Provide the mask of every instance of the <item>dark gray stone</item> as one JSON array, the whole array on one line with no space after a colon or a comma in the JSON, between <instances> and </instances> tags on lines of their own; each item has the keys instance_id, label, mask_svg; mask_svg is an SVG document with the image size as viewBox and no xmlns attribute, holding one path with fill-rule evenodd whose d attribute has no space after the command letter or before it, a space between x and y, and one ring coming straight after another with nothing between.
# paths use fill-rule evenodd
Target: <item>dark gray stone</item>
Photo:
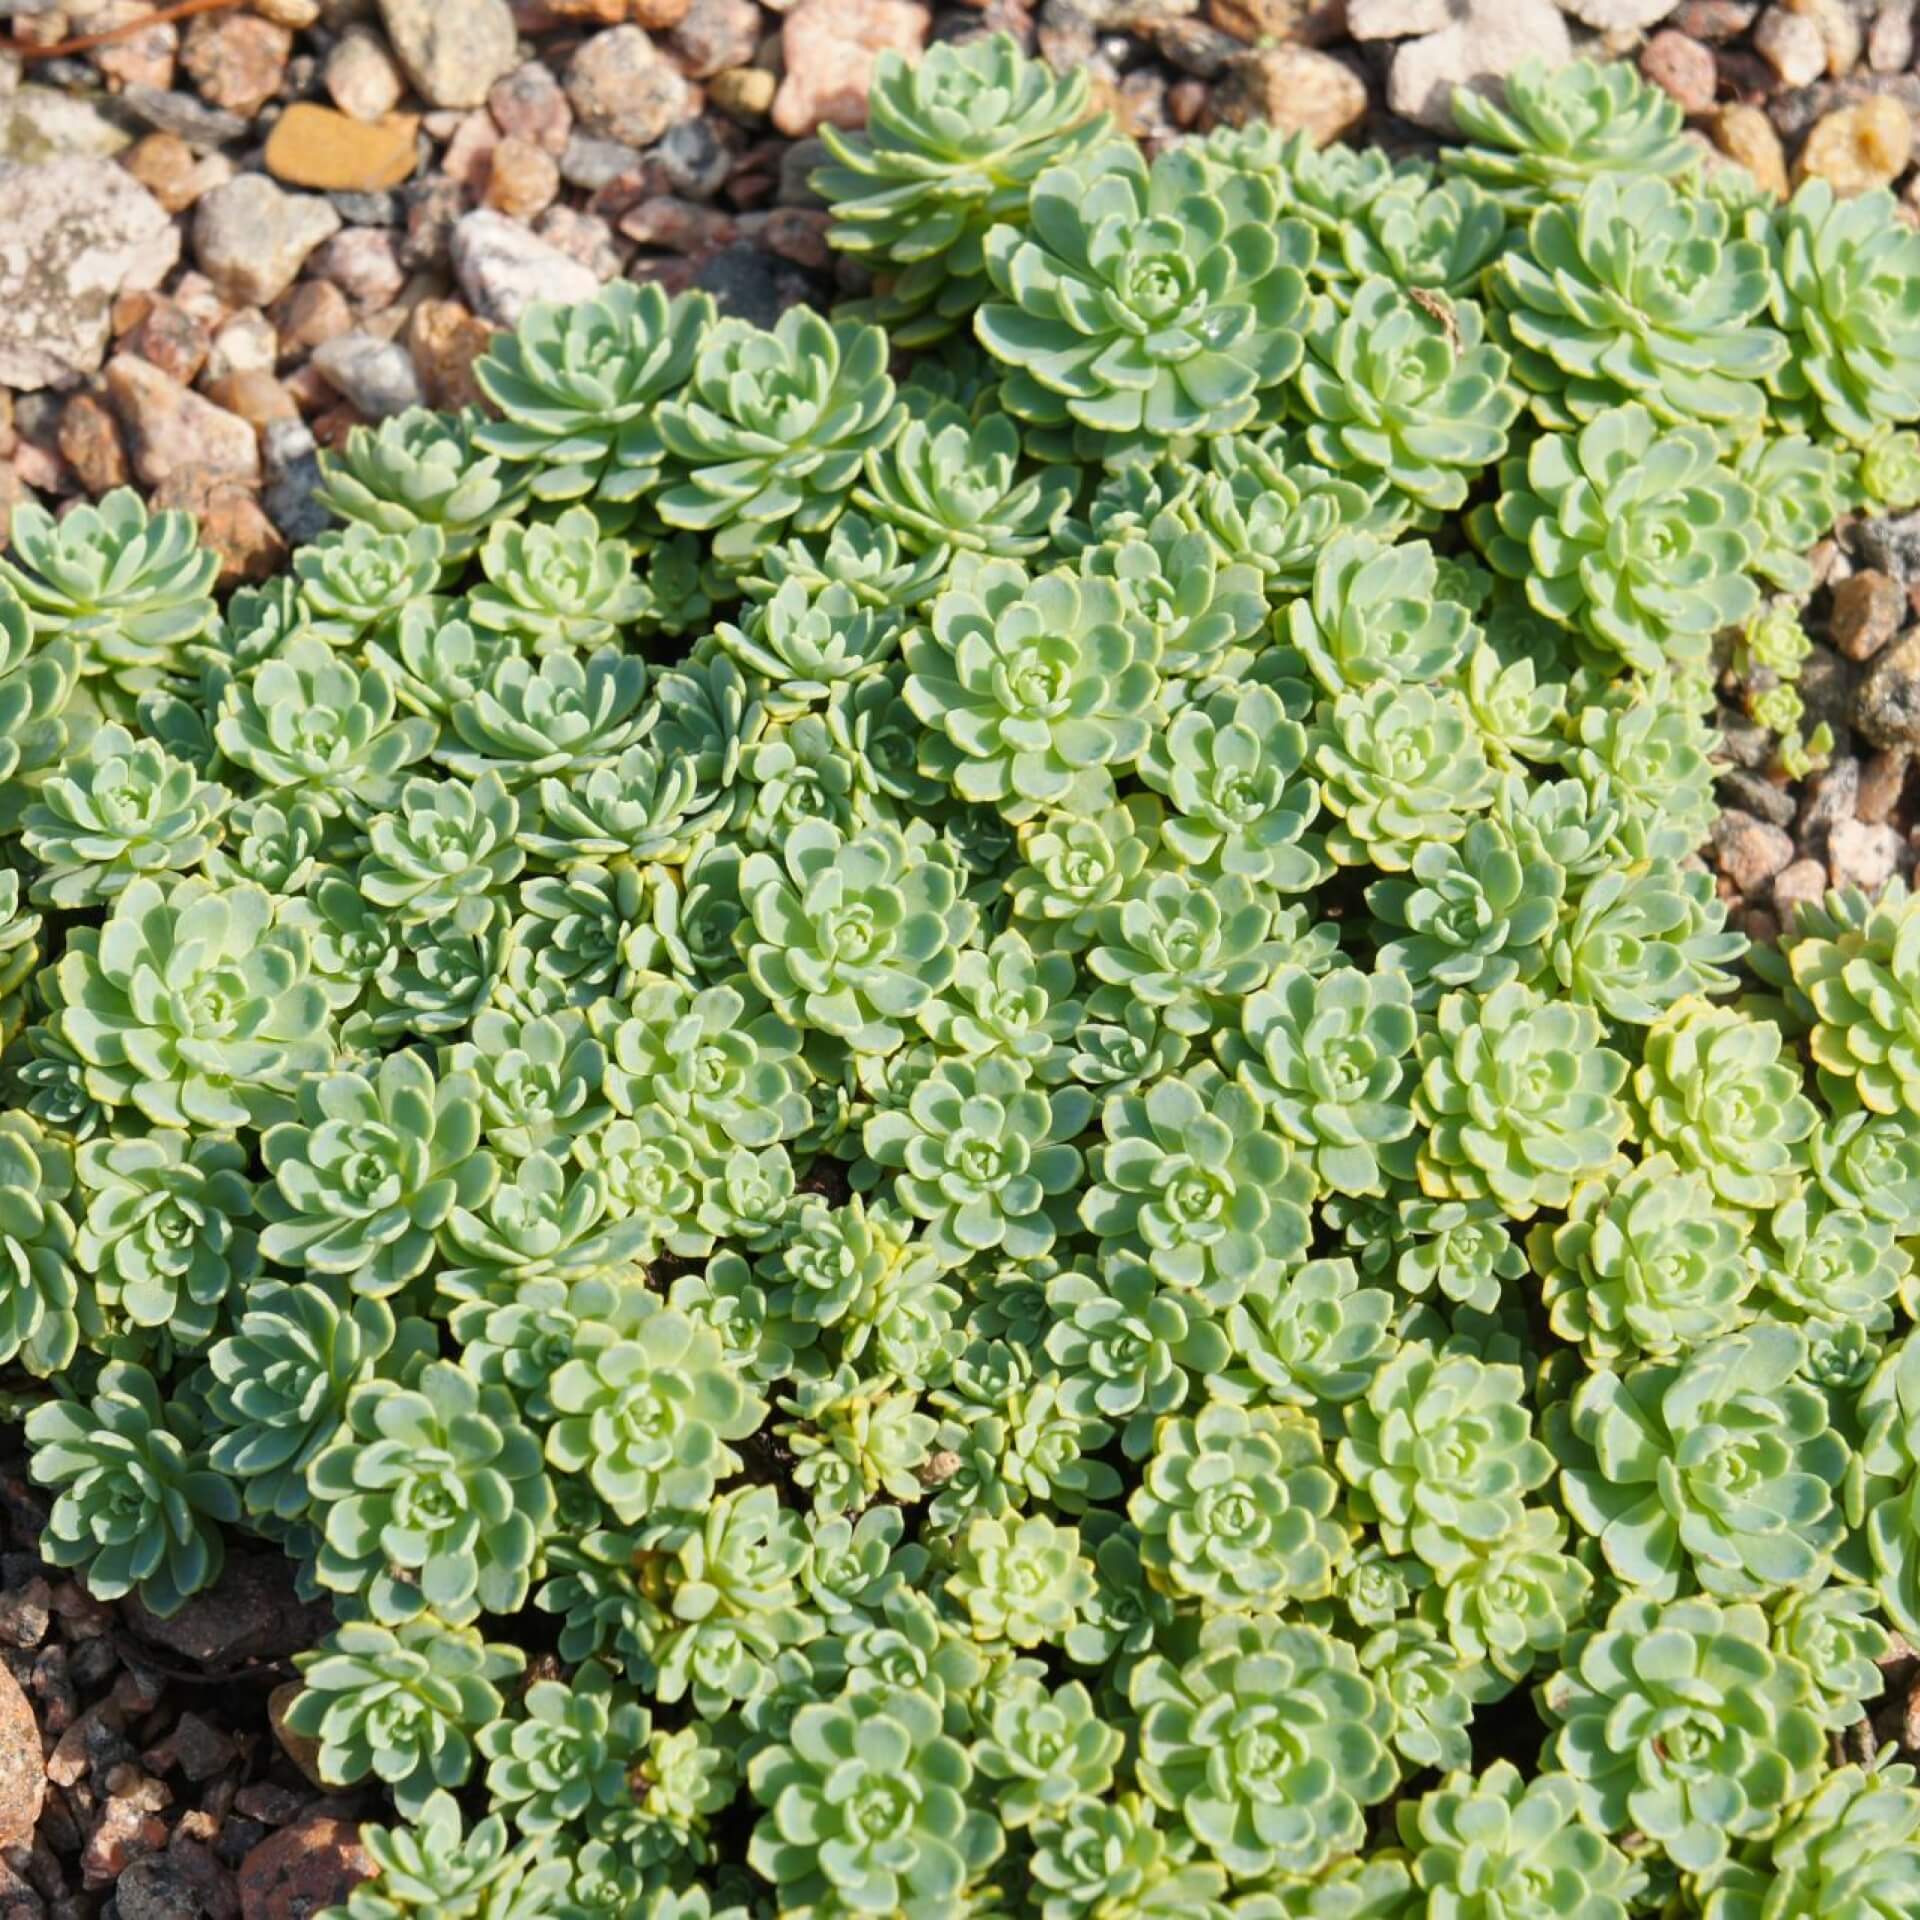
<instances>
[{"instance_id":1,"label":"dark gray stone","mask_svg":"<svg viewBox=\"0 0 1920 1920\"><path fill-rule=\"evenodd\" d=\"M240 115L210 106L190 92L168 91L145 86L130 86L119 95L119 105L150 128L175 135L197 150L212 150L246 136L251 123Z\"/></svg>"},{"instance_id":2,"label":"dark gray stone","mask_svg":"<svg viewBox=\"0 0 1920 1920\"><path fill-rule=\"evenodd\" d=\"M1725 805L1745 811L1775 826L1786 828L1793 822L1796 812L1796 802L1790 790L1744 768L1736 768L1721 775L1715 789Z\"/></svg>"},{"instance_id":3,"label":"dark gray stone","mask_svg":"<svg viewBox=\"0 0 1920 1920\"><path fill-rule=\"evenodd\" d=\"M1920 633L1912 634L1881 654L1860 686L1854 706L1854 717L1861 733L1876 746L1887 747L1920 745Z\"/></svg>"},{"instance_id":4,"label":"dark gray stone","mask_svg":"<svg viewBox=\"0 0 1920 1920\"><path fill-rule=\"evenodd\" d=\"M1716 716L1715 725L1720 734L1726 755L1738 767L1757 771L1771 761L1773 750L1773 737L1769 729L1759 725L1734 709L1721 708Z\"/></svg>"},{"instance_id":5,"label":"dark gray stone","mask_svg":"<svg viewBox=\"0 0 1920 1920\"><path fill-rule=\"evenodd\" d=\"M302 420L286 420L271 422L261 434L265 486L261 502L270 519L292 546L316 539L331 523L331 514L317 496L321 481L314 436Z\"/></svg>"},{"instance_id":6,"label":"dark gray stone","mask_svg":"<svg viewBox=\"0 0 1920 1920\"><path fill-rule=\"evenodd\" d=\"M1242 45L1230 35L1202 21L1186 19L1166 22L1154 29L1154 43L1162 56L1182 71L1202 79L1215 79L1223 72L1229 59L1242 50Z\"/></svg>"},{"instance_id":7,"label":"dark gray stone","mask_svg":"<svg viewBox=\"0 0 1920 1920\"><path fill-rule=\"evenodd\" d=\"M587 191L596 191L639 166L641 155L638 149L621 142L594 137L576 128L570 135L560 161L561 176L568 184Z\"/></svg>"},{"instance_id":8,"label":"dark gray stone","mask_svg":"<svg viewBox=\"0 0 1920 1920\"><path fill-rule=\"evenodd\" d=\"M704 203L711 200L725 183L733 167L733 154L711 117L702 115L677 123L660 141L653 151L675 192L686 199Z\"/></svg>"},{"instance_id":9,"label":"dark gray stone","mask_svg":"<svg viewBox=\"0 0 1920 1920\"><path fill-rule=\"evenodd\" d=\"M760 327L773 327L784 307L779 262L759 247L737 243L718 252L701 267L694 283L713 295L722 314L740 318Z\"/></svg>"},{"instance_id":10,"label":"dark gray stone","mask_svg":"<svg viewBox=\"0 0 1920 1920\"><path fill-rule=\"evenodd\" d=\"M1837 754L1823 767L1808 778L1798 811L1797 832L1804 845L1818 851L1824 848L1825 837L1839 821L1853 817L1857 802L1859 782L1859 762L1850 754Z\"/></svg>"},{"instance_id":11,"label":"dark gray stone","mask_svg":"<svg viewBox=\"0 0 1920 1920\"><path fill-rule=\"evenodd\" d=\"M775 202L783 207L823 208L828 203L809 184L812 171L828 163L831 158L823 142L816 137L796 141L782 153L780 163L780 179Z\"/></svg>"},{"instance_id":12,"label":"dark gray stone","mask_svg":"<svg viewBox=\"0 0 1920 1920\"><path fill-rule=\"evenodd\" d=\"M1904 583L1920 578L1920 511L1896 517L1863 519L1853 528L1852 545L1862 561Z\"/></svg>"},{"instance_id":13,"label":"dark gray stone","mask_svg":"<svg viewBox=\"0 0 1920 1920\"><path fill-rule=\"evenodd\" d=\"M389 228L399 225L401 218L400 198L391 191L367 192L333 191L326 196L350 226Z\"/></svg>"},{"instance_id":14,"label":"dark gray stone","mask_svg":"<svg viewBox=\"0 0 1920 1920\"><path fill-rule=\"evenodd\" d=\"M1837 739L1849 724L1854 689L1860 670L1829 647L1816 643L1802 666L1798 686L1806 711L1806 727L1809 732L1823 722L1834 728Z\"/></svg>"}]
</instances>

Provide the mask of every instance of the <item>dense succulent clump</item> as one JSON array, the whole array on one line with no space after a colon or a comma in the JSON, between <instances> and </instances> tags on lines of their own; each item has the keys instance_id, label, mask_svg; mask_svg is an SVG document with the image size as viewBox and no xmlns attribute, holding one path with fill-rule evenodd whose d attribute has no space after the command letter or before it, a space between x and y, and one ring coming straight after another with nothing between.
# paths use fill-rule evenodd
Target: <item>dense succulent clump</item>
<instances>
[{"instance_id":1,"label":"dense succulent clump","mask_svg":"<svg viewBox=\"0 0 1920 1920\"><path fill-rule=\"evenodd\" d=\"M474 374L484 406L355 428L323 465L334 529L299 549L287 580L219 600L190 520L119 493L58 518L22 505L0 573L0 1341L49 1513L39 1552L105 1598L176 1612L249 1536L285 1553L336 1622L276 1711L321 1781L393 1805L344 1920L1907 1920L1920 1870L1920 1790L1863 1733L1899 1635L1920 1640L1920 899L1900 883L1806 907L1754 967L1695 853L1716 814L1715 686L1764 668L1783 772L1820 750L1794 695L1818 545L1856 504L1920 502L1920 246L1881 197L1752 202L1704 171L1675 106L1624 66L1525 69L1462 102L1438 166L1238 128L1143 154L1007 37L879 58L866 131L826 133L830 238L872 271L868 298L764 327L631 281L497 335Z\"/></svg>"}]
</instances>

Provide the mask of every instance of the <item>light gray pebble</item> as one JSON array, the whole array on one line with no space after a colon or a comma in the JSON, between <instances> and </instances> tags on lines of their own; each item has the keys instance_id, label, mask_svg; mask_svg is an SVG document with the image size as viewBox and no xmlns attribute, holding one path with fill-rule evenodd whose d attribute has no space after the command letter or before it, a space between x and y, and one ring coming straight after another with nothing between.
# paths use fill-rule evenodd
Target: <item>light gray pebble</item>
<instances>
[{"instance_id":1,"label":"light gray pebble","mask_svg":"<svg viewBox=\"0 0 1920 1920\"><path fill-rule=\"evenodd\" d=\"M290 544L298 545L317 538L331 523L331 514L317 496L321 481L315 438L304 420L271 421L261 433L262 455L266 482L261 501L269 517Z\"/></svg>"},{"instance_id":2,"label":"light gray pebble","mask_svg":"<svg viewBox=\"0 0 1920 1920\"><path fill-rule=\"evenodd\" d=\"M1745 768L1735 768L1721 775L1717 783L1717 791L1726 805L1744 810L1778 827L1788 827L1793 823L1797 809L1795 798L1791 790Z\"/></svg>"},{"instance_id":3,"label":"light gray pebble","mask_svg":"<svg viewBox=\"0 0 1920 1920\"><path fill-rule=\"evenodd\" d=\"M354 226L387 228L398 225L401 217L400 203L397 195L389 191L364 192L348 191L331 191L327 197L335 208L349 224Z\"/></svg>"},{"instance_id":4,"label":"light gray pebble","mask_svg":"<svg viewBox=\"0 0 1920 1920\"><path fill-rule=\"evenodd\" d=\"M698 202L710 201L725 183L733 167L733 155L709 117L697 116L672 126L653 151L675 193Z\"/></svg>"},{"instance_id":5,"label":"light gray pebble","mask_svg":"<svg viewBox=\"0 0 1920 1920\"><path fill-rule=\"evenodd\" d=\"M312 364L334 388L364 416L379 420L424 403L425 396L411 356L403 345L356 330L322 343L312 354Z\"/></svg>"},{"instance_id":6,"label":"light gray pebble","mask_svg":"<svg viewBox=\"0 0 1920 1920\"><path fill-rule=\"evenodd\" d=\"M119 105L151 129L172 134L198 150L208 150L232 143L247 134L251 123L240 115L210 106L191 93L136 85L125 88L118 98Z\"/></svg>"},{"instance_id":7,"label":"light gray pebble","mask_svg":"<svg viewBox=\"0 0 1920 1920\"><path fill-rule=\"evenodd\" d=\"M576 128L570 135L560 161L561 176L568 184L586 191L596 191L637 166L641 158L639 150L626 144L585 134Z\"/></svg>"}]
</instances>

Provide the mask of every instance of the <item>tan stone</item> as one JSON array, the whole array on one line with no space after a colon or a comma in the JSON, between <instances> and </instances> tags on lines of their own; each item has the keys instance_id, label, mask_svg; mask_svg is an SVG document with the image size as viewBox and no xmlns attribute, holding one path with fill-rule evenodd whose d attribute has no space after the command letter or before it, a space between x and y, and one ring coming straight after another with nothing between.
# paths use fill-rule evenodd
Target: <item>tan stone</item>
<instances>
[{"instance_id":1,"label":"tan stone","mask_svg":"<svg viewBox=\"0 0 1920 1920\"><path fill-rule=\"evenodd\" d=\"M299 410L284 386L271 373L257 370L245 370L226 374L209 383L205 390L208 399L221 408L245 420L258 431L277 421L299 419Z\"/></svg>"},{"instance_id":2,"label":"tan stone","mask_svg":"<svg viewBox=\"0 0 1920 1920\"><path fill-rule=\"evenodd\" d=\"M39 1731L33 1709L10 1670L0 1664L0 1843L9 1847L30 1843L46 1791ZM8 510L17 502L17 495L5 502Z\"/></svg>"},{"instance_id":3,"label":"tan stone","mask_svg":"<svg viewBox=\"0 0 1920 1920\"><path fill-rule=\"evenodd\" d=\"M238 1883L242 1920L301 1920L345 1899L354 1886L373 1875L374 1863L360 1845L355 1824L318 1811L256 1845L239 1868Z\"/></svg>"},{"instance_id":4,"label":"tan stone","mask_svg":"<svg viewBox=\"0 0 1920 1920\"><path fill-rule=\"evenodd\" d=\"M34 492L55 496L66 496L78 490L78 482L69 465L53 445L30 440L21 440L13 457L14 466L20 477Z\"/></svg>"},{"instance_id":5,"label":"tan stone","mask_svg":"<svg viewBox=\"0 0 1920 1920\"><path fill-rule=\"evenodd\" d=\"M573 122L572 106L551 67L532 59L497 81L488 93L488 111L502 134L532 142L557 158L566 151Z\"/></svg>"},{"instance_id":6,"label":"tan stone","mask_svg":"<svg viewBox=\"0 0 1920 1920\"><path fill-rule=\"evenodd\" d=\"M398 107L406 91L406 81L383 38L365 23L350 25L328 54L324 70L324 85L336 108L354 118L374 125Z\"/></svg>"},{"instance_id":7,"label":"tan stone","mask_svg":"<svg viewBox=\"0 0 1920 1920\"><path fill-rule=\"evenodd\" d=\"M97 396L82 392L68 398L58 428L58 448L82 486L95 497L129 482L130 470L111 413Z\"/></svg>"},{"instance_id":8,"label":"tan stone","mask_svg":"<svg viewBox=\"0 0 1920 1920\"><path fill-rule=\"evenodd\" d=\"M108 396L120 423L135 473L152 488L174 477L192 473L258 485L260 473L257 439L251 427L142 359L121 353L109 362L106 374Z\"/></svg>"},{"instance_id":9,"label":"tan stone","mask_svg":"<svg viewBox=\"0 0 1920 1920\"><path fill-rule=\"evenodd\" d=\"M1829 629L1832 644L1848 659L1862 663L1874 657L1897 636L1908 608L1907 593L1899 582L1877 569L1864 568L1841 581L1833 590Z\"/></svg>"},{"instance_id":10,"label":"tan stone","mask_svg":"<svg viewBox=\"0 0 1920 1920\"><path fill-rule=\"evenodd\" d=\"M1773 888L1774 910L1784 923L1798 907L1818 903L1823 897L1829 884L1826 866L1822 861L1809 856L1796 860L1775 877Z\"/></svg>"},{"instance_id":11,"label":"tan stone","mask_svg":"<svg viewBox=\"0 0 1920 1920\"><path fill-rule=\"evenodd\" d=\"M140 321L126 333L120 344L185 385L195 380L205 362L211 345L211 331L206 323L175 301L161 294L152 297Z\"/></svg>"},{"instance_id":12,"label":"tan stone","mask_svg":"<svg viewBox=\"0 0 1920 1920\"><path fill-rule=\"evenodd\" d=\"M1327 45L1343 36L1345 7L1341 0L1208 0L1207 13L1213 25L1234 37L1250 43L1274 41L1313 46Z\"/></svg>"},{"instance_id":13,"label":"tan stone","mask_svg":"<svg viewBox=\"0 0 1920 1920\"><path fill-rule=\"evenodd\" d=\"M650 145L695 108L695 92L677 66L655 46L644 29L627 23L592 36L577 49L568 64L564 85L577 120L587 134L639 147ZM858 0L863 5L905 6L911 0ZM836 4L838 0L806 0L809 5ZM861 86L864 119L864 77Z\"/></svg>"},{"instance_id":14,"label":"tan stone","mask_svg":"<svg viewBox=\"0 0 1920 1920\"><path fill-rule=\"evenodd\" d=\"M162 20L93 50L90 60L113 87L147 86L165 90L172 86L179 39L178 27ZM151 0L112 0L89 20L89 31L97 32L130 26L157 11Z\"/></svg>"},{"instance_id":15,"label":"tan stone","mask_svg":"<svg viewBox=\"0 0 1920 1920\"><path fill-rule=\"evenodd\" d=\"M414 309L407 329L407 344L431 407L452 409L481 404L483 399L472 373L473 364L486 352L495 329L457 300L423 299Z\"/></svg>"},{"instance_id":16,"label":"tan stone","mask_svg":"<svg viewBox=\"0 0 1920 1920\"><path fill-rule=\"evenodd\" d=\"M1713 140L1723 154L1747 168L1763 189L1777 198L1784 198L1788 191L1786 164L1780 140L1766 114L1757 107L1736 103L1723 106L1711 121Z\"/></svg>"},{"instance_id":17,"label":"tan stone","mask_svg":"<svg viewBox=\"0 0 1920 1920\"><path fill-rule=\"evenodd\" d=\"M268 171L287 184L333 191L374 192L400 185L412 175L416 162L417 115L395 114L372 124L308 101L291 105L275 124L263 154Z\"/></svg>"},{"instance_id":18,"label":"tan stone","mask_svg":"<svg viewBox=\"0 0 1920 1920\"><path fill-rule=\"evenodd\" d=\"M772 105L779 84L775 75L758 67L740 67L725 70L713 76L707 83L707 93L714 107L735 120L748 121L764 120Z\"/></svg>"},{"instance_id":19,"label":"tan stone","mask_svg":"<svg viewBox=\"0 0 1920 1920\"><path fill-rule=\"evenodd\" d=\"M267 175L248 173L201 197L193 212L193 247L199 267L234 304L262 305L277 298L294 280L308 255L343 225L338 211L322 195L287 193Z\"/></svg>"},{"instance_id":20,"label":"tan stone","mask_svg":"<svg viewBox=\"0 0 1920 1920\"><path fill-rule=\"evenodd\" d=\"M154 505L179 506L196 514L202 544L217 555L221 565L215 584L224 587L263 581L284 570L287 560L287 544L253 491L237 482L216 480L204 483L184 476L171 487L155 491Z\"/></svg>"},{"instance_id":21,"label":"tan stone","mask_svg":"<svg viewBox=\"0 0 1920 1920\"><path fill-rule=\"evenodd\" d=\"M321 1744L317 1738L297 1732L287 1725L287 1714L304 1689L299 1681L288 1681L274 1688L269 1695L268 1712L270 1726L277 1743L293 1763L315 1786L325 1790L330 1784L320 1771L319 1760Z\"/></svg>"},{"instance_id":22,"label":"tan stone","mask_svg":"<svg viewBox=\"0 0 1920 1920\"><path fill-rule=\"evenodd\" d=\"M490 174L492 157L503 136L490 113L484 109L477 109L462 117L439 157L438 169L441 174L477 195L484 191Z\"/></svg>"},{"instance_id":23,"label":"tan stone","mask_svg":"<svg viewBox=\"0 0 1920 1920\"><path fill-rule=\"evenodd\" d=\"M823 123L848 128L865 125L869 84L882 53L892 50L915 62L925 46L931 21L930 11L917 0L800 0L783 22L781 41L785 72L773 105L772 117L777 130L793 138L814 134Z\"/></svg>"},{"instance_id":24,"label":"tan stone","mask_svg":"<svg viewBox=\"0 0 1920 1920\"><path fill-rule=\"evenodd\" d=\"M351 329L354 320L345 294L329 281L312 280L300 282L275 303L269 315L277 329L282 353L309 351L314 347Z\"/></svg>"},{"instance_id":25,"label":"tan stone","mask_svg":"<svg viewBox=\"0 0 1920 1920\"><path fill-rule=\"evenodd\" d=\"M12 461L0 462L0 548L4 548L10 537L11 517L15 508L30 498L27 485Z\"/></svg>"},{"instance_id":26,"label":"tan stone","mask_svg":"<svg viewBox=\"0 0 1920 1920\"><path fill-rule=\"evenodd\" d=\"M1827 73L1834 78L1844 77L1858 64L1865 50L1865 37L1860 23L1847 0L1786 0L1788 11L1812 20L1819 31L1825 48Z\"/></svg>"},{"instance_id":27,"label":"tan stone","mask_svg":"<svg viewBox=\"0 0 1920 1920\"><path fill-rule=\"evenodd\" d=\"M560 192L560 175L556 159L544 149L528 141L509 136L499 141L492 153L484 203L517 219L531 219L551 204Z\"/></svg>"},{"instance_id":28,"label":"tan stone","mask_svg":"<svg viewBox=\"0 0 1920 1920\"><path fill-rule=\"evenodd\" d=\"M1853 106L1826 115L1811 130L1795 165L1795 183L1814 177L1828 181L1839 196L1846 197L1890 184L1907 168L1913 152L1913 124L1907 109L1890 96L1874 95Z\"/></svg>"},{"instance_id":29,"label":"tan stone","mask_svg":"<svg viewBox=\"0 0 1920 1920\"><path fill-rule=\"evenodd\" d=\"M119 158L127 171L147 189L168 213L178 213L192 205L200 191L197 156L184 141L169 133L155 132L144 137Z\"/></svg>"},{"instance_id":30,"label":"tan stone","mask_svg":"<svg viewBox=\"0 0 1920 1920\"><path fill-rule=\"evenodd\" d=\"M1331 56L1301 46L1258 48L1231 58L1215 95L1215 111L1223 122L1236 126L1262 120L1287 133L1305 131L1316 145L1326 145L1358 125L1368 108L1366 84L1350 68Z\"/></svg>"}]
</instances>

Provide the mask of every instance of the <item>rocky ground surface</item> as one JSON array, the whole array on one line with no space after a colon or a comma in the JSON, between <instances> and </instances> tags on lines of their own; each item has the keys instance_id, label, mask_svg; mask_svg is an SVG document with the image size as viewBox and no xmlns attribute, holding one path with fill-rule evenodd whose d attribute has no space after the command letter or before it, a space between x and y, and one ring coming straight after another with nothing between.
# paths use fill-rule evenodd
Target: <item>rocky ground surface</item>
<instances>
[{"instance_id":1,"label":"rocky ground surface","mask_svg":"<svg viewBox=\"0 0 1920 1920\"><path fill-rule=\"evenodd\" d=\"M232 581L269 575L317 528L315 449L404 407L472 402L471 363L534 299L580 297L616 275L710 289L724 309L767 324L787 305L861 290L861 269L829 253L824 210L808 186L821 124L856 124L877 55L1002 28L1057 66L1085 68L1120 123L1153 147L1189 130L1251 118L1401 149L1433 143L1453 84L1488 81L1527 56L1593 52L1632 61L1683 105L1701 139L1781 193L1810 173L1850 190L1885 183L1920 224L1920 73L1911 0L1168 0L792 0L0 0L10 51L0 51L0 530L19 501L74 502L125 484L199 516ZM0 1459L0 1920L306 1920L363 1873L351 1801L324 1796L273 1724L294 1653L326 1631L322 1610L297 1605L280 1561L246 1558L172 1622L101 1604L36 1560L40 1494ZM1750 933L1766 938L1795 900L1912 871L1920 841L1920 516L1845 526L1823 552L1802 695L1838 743L1827 767L1799 785L1770 773L1771 738L1743 716L1751 686L1727 685L1724 814L1706 852ZM1902 1654L1879 1732L1920 1747L1920 1662Z\"/></svg>"},{"instance_id":2,"label":"rocky ground surface","mask_svg":"<svg viewBox=\"0 0 1920 1920\"><path fill-rule=\"evenodd\" d=\"M292 1690L290 1655L312 1644L332 1624L326 1607L302 1605L292 1591L289 1562L270 1553L232 1557L218 1585L163 1622L132 1601L111 1608L92 1599L78 1582L44 1566L34 1551L47 1508L15 1456L0 1460L0 1920L307 1920L372 1869L357 1843L357 1822L377 1811L372 1802L322 1792L301 1770L302 1741L276 1735L278 1709Z\"/></svg>"}]
</instances>

